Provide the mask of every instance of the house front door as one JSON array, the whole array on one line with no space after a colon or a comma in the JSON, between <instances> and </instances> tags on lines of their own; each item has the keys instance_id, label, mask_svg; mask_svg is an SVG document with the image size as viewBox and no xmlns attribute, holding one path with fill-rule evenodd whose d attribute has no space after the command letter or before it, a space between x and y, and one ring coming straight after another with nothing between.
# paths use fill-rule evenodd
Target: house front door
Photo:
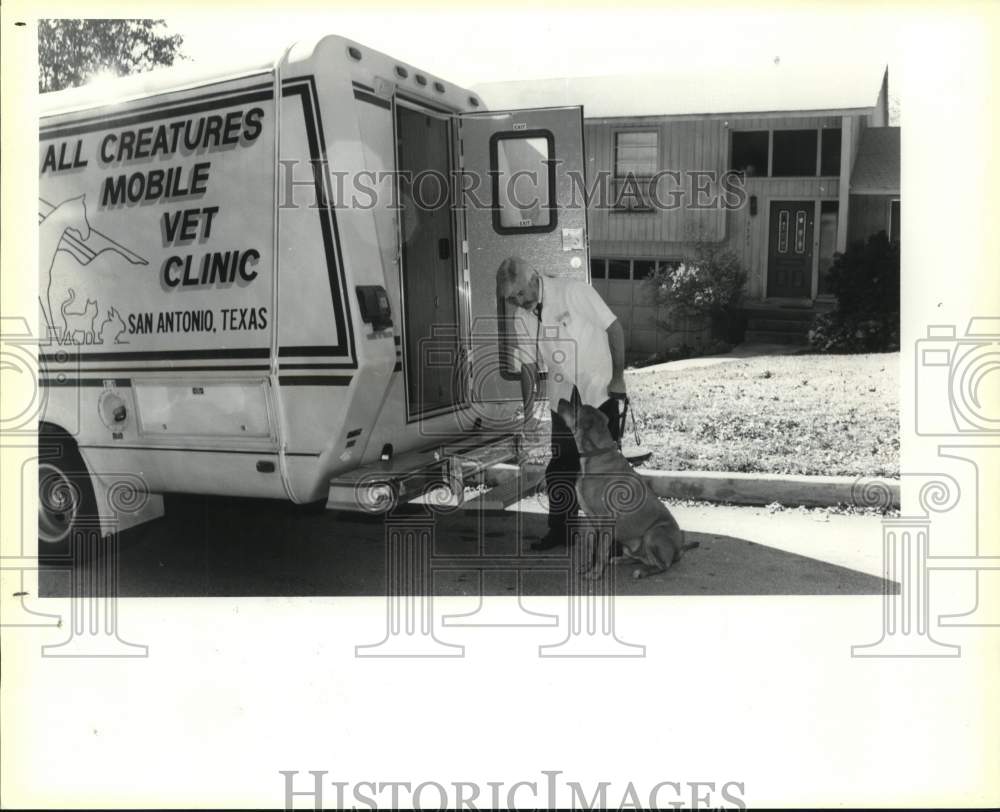
<instances>
[{"instance_id":1,"label":"house front door","mask_svg":"<svg viewBox=\"0 0 1000 812\"><path fill-rule=\"evenodd\" d=\"M814 211L814 201L789 202L771 202L768 265L767 297L807 298L811 296L812 280Z\"/></svg>"}]
</instances>

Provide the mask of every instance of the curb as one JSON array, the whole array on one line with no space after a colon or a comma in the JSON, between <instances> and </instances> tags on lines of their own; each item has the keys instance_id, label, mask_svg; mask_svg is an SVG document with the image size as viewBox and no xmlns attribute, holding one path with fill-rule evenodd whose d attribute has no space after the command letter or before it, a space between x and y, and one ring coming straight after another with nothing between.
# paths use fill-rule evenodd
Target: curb
<instances>
[{"instance_id":1,"label":"curb","mask_svg":"<svg viewBox=\"0 0 1000 812\"><path fill-rule=\"evenodd\" d=\"M900 509L900 480L886 478L817 476L685 471L662 471L639 468L635 471L649 484L656 495L662 498L686 499L752 506L766 506L775 502L788 507L835 507L839 505L855 505L861 507L880 507ZM506 486L503 491L512 490L520 472L522 481L521 487L527 489L539 484L544 475L544 465L525 465L523 472L517 465L495 465L487 481L492 486ZM494 499L504 500L499 492Z\"/></svg>"},{"instance_id":2,"label":"curb","mask_svg":"<svg viewBox=\"0 0 1000 812\"><path fill-rule=\"evenodd\" d=\"M869 477L848 477L734 473L724 472L666 471L636 469L659 497L666 498L689 499L745 505L765 506L774 502L791 507L835 507L839 505L900 508L900 489L899 480Z\"/></svg>"}]
</instances>

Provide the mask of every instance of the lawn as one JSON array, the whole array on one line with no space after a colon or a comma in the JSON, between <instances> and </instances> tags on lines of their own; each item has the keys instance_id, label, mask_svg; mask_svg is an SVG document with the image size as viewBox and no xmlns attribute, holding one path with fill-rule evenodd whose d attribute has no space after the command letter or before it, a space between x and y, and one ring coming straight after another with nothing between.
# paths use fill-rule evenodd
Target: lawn
<instances>
[{"instance_id":1,"label":"lawn","mask_svg":"<svg viewBox=\"0 0 1000 812\"><path fill-rule=\"evenodd\" d=\"M749 472L819 475L867 475L899 477L899 353L862 355L803 355L739 359L710 366L671 370L634 370L627 373L627 383L643 445L654 453L644 466L655 469Z\"/></svg>"}]
</instances>

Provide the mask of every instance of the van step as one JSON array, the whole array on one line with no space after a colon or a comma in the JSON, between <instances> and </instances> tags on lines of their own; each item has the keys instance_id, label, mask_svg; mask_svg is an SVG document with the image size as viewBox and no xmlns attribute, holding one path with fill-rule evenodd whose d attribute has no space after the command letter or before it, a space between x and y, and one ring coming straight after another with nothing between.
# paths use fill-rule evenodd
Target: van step
<instances>
[{"instance_id":1,"label":"van step","mask_svg":"<svg viewBox=\"0 0 1000 812\"><path fill-rule=\"evenodd\" d=\"M422 497L437 501L446 500L453 504L464 502L464 484L491 467L517 458L517 436L512 434L471 437L461 441L435 445L397 455L387 462L373 462L334 476L329 482L327 509L358 510L369 513L379 513L390 509L396 504Z\"/></svg>"},{"instance_id":2,"label":"van step","mask_svg":"<svg viewBox=\"0 0 1000 812\"><path fill-rule=\"evenodd\" d=\"M521 500L537 489L544 478L545 465L528 463L521 466L509 463L499 463L490 467L483 472L483 483L487 489L467 501L467 506L476 508L501 510Z\"/></svg>"}]
</instances>

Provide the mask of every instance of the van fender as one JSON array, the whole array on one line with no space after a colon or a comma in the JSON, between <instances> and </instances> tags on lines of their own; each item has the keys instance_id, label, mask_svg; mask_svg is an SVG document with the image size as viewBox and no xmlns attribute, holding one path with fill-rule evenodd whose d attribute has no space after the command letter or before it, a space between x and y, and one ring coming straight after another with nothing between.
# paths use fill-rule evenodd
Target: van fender
<instances>
[{"instance_id":1,"label":"van fender","mask_svg":"<svg viewBox=\"0 0 1000 812\"><path fill-rule=\"evenodd\" d=\"M87 457L86 449L80 447L71 435L56 423L42 422L39 426L39 449L41 458L59 459L59 448L70 451L82 461L87 479L93 491L95 513L99 522L102 538L163 516L165 512L162 495L151 493L144 479L139 475L131 473L95 473L93 464Z\"/></svg>"},{"instance_id":2,"label":"van fender","mask_svg":"<svg viewBox=\"0 0 1000 812\"><path fill-rule=\"evenodd\" d=\"M94 492L101 529L101 536L105 537L159 518L165 515L163 496L149 491L143 478L134 474L121 474L95 475L85 455L81 454L91 473L90 477Z\"/></svg>"}]
</instances>

